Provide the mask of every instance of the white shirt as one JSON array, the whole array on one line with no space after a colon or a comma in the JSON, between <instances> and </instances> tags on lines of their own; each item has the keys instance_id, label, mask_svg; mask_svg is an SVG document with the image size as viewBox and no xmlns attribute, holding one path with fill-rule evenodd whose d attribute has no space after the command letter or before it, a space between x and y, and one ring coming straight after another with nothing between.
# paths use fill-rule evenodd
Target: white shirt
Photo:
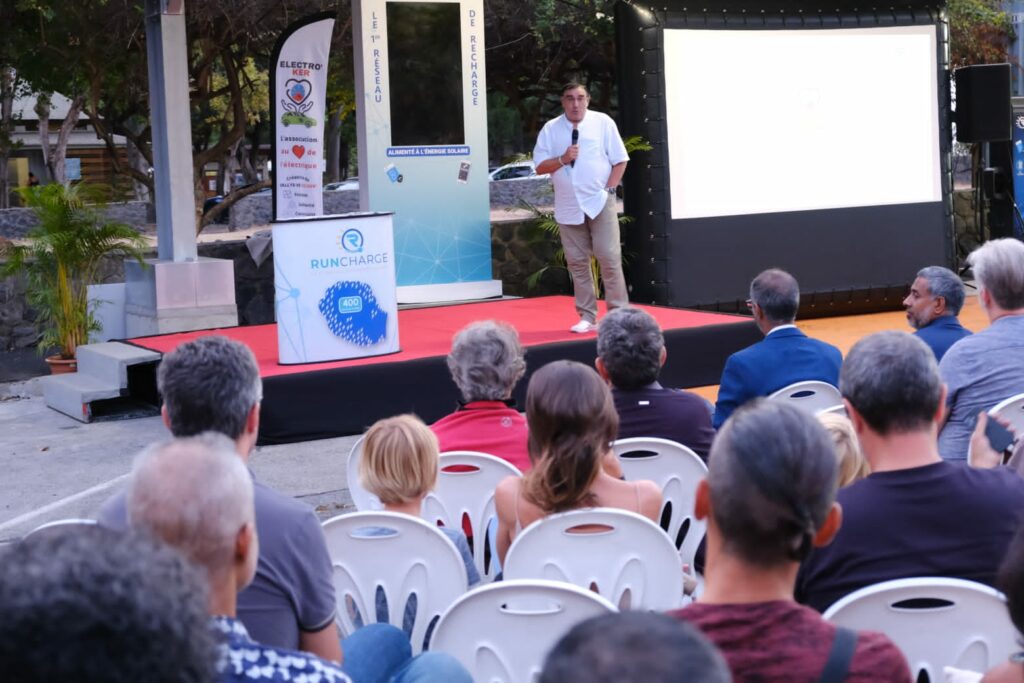
<instances>
[{"instance_id":1,"label":"white shirt","mask_svg":"<svg viewBox=\"0 0 1024 683\"><path fill-rule=\"evenodd\" d=\"M767 332L765 336L767 336L775 332L787 329L798 329L795 324L784 324L773 328Z\"/></svg>"},{"instance_id":2,"label":"white shirt","mask_svg":"<svg viewBox=\"0 0 1024 683\"><path fill-rule=\"evenodd\" d=\"M591 218L596 217L605 207L608 195L605 189L613 166L628 160L628 155L614 121L603 113L588 110L577 127L579 132L578 142L579 154L574 167L565 165L551 174L554 189L555 219L559 224L578 225L584 223L584 213ZM562 155L572 143L573 124L563 115L547 122L540 132L533 154L535 164Z\"/></svg>"}]
</instances>

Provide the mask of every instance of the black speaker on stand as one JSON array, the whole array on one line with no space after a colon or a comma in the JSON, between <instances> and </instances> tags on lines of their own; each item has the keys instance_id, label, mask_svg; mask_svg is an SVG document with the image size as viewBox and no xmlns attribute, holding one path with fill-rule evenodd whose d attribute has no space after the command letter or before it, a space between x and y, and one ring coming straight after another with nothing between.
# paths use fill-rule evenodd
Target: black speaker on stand
<instances>
[{"instance_id":1,"label":"black speaker on stand","mask_svg":"<svg viewBox=\"0 0 1024 683\"><path fill-rule=\"evenodd\" d=\"M981 144L980 168L975 169L973 184L977 195L976 204L979 208L979 243L989 238L1012 236L1016 209L1013 195L1011 142L1012 138L1011 65L1004 63L962 67L953 72L956 95L956 138L960 143Z\"/></svg>"}]
</instances>

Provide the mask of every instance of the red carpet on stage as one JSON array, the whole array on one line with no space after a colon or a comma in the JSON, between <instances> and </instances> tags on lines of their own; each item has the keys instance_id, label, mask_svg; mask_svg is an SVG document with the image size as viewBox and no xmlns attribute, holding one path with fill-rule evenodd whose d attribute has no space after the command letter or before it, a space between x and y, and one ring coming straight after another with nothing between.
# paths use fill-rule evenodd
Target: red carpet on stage
<instances>
[{"instance_id":1,"label":"red carpet on stage","mask_svg":"<svg viewBox=\"0 0 1024 683\"><path fill-rule=\"evenodd\" d=\"M551 296L402 310L398 312L400 353L354 360L283 366L278 363L276 324L208 330L131 339L127 342L166 354L180 344L203 335L220 334L249 345L256 357L264 380L260 443L282 443L359 433L378 418L413 411L429 423L454 410L459 396L444 364L454 333L472 321L492 319L505 321L515 326L526 349L527 375L514 393L521 406L529 373L552 360L565 358L591 364L596 354L596 334L577 335L567 330L577 319L571 297ZM747 317L650 306L637 306L654 315L664 331L669 357L660 381L667 386L688 387L717 383L727 355L761 338L752 321Z\"/></svg>"}]
</instances>

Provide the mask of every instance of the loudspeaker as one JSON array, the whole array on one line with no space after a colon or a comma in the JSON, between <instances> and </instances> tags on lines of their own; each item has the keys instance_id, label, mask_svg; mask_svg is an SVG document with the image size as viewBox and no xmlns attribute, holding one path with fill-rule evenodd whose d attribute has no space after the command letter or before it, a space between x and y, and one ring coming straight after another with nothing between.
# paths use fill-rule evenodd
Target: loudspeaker
<instances>
[{"instance_id":1,"label":"loudspeaker","mask_svg":"<svg viewBox=\"0 0 1024 683\"><path fill-rule=\"evenodd\" d=\"M956 91L956 105L955 118L957 126L956 138L959 142L968 143L1012 140L1011 65L1005 64L966 66L953 71Z\"/></svg>"}]
</instances>

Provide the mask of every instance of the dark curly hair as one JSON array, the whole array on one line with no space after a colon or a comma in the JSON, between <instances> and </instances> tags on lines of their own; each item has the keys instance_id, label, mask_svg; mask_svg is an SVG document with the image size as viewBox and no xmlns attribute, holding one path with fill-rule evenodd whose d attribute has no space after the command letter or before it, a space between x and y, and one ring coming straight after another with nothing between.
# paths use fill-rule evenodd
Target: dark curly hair
<instances>
[{"instance_id":1,"label":"dark curly hair","mask_svg":"<svg viewBox=\"0 0 1024 683\"><path fill-rule=\"evenodd\" d=\"M27 683L62 681L81 683L203 683L216 680L216 644L207 613L205 584L199 573L172 549L135 532L120 533L98 526L66 529L34 535L0 554L0 670L5 680Z\"/></svg>"}]
</instances>

